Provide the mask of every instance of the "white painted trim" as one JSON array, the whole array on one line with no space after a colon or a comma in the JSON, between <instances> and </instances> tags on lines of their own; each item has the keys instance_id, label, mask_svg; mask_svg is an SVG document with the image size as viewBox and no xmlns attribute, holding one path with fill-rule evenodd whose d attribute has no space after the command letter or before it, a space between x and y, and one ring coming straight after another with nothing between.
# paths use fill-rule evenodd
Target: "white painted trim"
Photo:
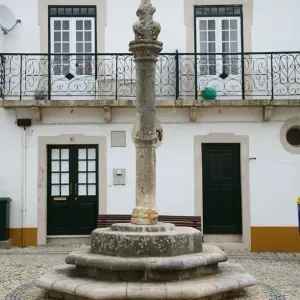
<instances>
[{"instance_id":1,"label":"white painted trim","mask_svg":"<svg viewBox=\"0 0 300 300\"><path fill-rule=\"evenodd\" d=\"M46 136L40 136L38 139L38 234L37 241L38 245L43 245L47 244L47 145L69 145L92 144L98 145L98 160L99 196L99 214L106 214L107 210L107 140L106 136L91 136L79 135L73 134L75 135Z\"/></svg>"},{"instance_id":2,"label":"white painted trim","mask_svg":"<svg viewBox=\"0 0 300 300\"><path fill-rule=\"evenodd\" d=\"M195 196L195 200L194 204L195 214L199 216L203 216L203 198L202 175L202 143L240 143L241 171L242 211L242 242L246 248L250 249L251 243L251 229L250 206L250 191L249 158L249 137L236 135L229 133L213 133L213 134L198 136L194 136L194 176ZM205 220L203 220L202 223L204 224ZM235 239L232 241L235 242Z\"/></svg>"}]
</instances>

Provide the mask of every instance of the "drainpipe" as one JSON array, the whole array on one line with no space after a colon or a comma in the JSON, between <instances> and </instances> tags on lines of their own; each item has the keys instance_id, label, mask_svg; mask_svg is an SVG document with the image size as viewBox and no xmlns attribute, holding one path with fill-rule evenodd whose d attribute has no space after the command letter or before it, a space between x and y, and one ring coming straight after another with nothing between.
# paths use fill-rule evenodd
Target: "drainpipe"
<instances>
[{"instance_id":1,"label":"drainpipe","mask_svg":"<svg viewBox=\"0 0 300 300\"><path fill-rule=\"evenodd\" d=\"M26 127L24 126L22 137L22 246L23 248L26 244L25 237L26 219L27 202L26 195L26 160L27 144L27 140Z\"/></svg>"},{"instance_id":2,"label":"drainpipe","mask_svg":"<svg viewBox=\"0 0 300 300\"><path fill-rule=\"evenodd\" d=\"M26 128L31 126L31 119L17 119L17 126L22 127L23 127L22 138L22 247L25 247L26 245L25 228L26 230L26 212L27 208L26 189L26 169L27 163L26 165L27 151L27 135Z\"/></svg>"}]
</instances>

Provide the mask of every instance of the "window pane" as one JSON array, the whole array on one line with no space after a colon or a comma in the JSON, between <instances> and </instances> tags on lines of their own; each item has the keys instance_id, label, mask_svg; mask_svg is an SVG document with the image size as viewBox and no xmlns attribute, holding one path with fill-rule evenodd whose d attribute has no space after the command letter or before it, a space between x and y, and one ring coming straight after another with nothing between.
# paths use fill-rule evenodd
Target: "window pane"
<instances>
[{"instance_id":1,"label":"window pane","mask_svg":"<svg viewBox=\"0 0 300 300\"><path fill-rule=\"evenodd\" d=\"M60 42L61 40L61 32L54 32L54 41L56 42Z\"/></svg>"},{"instance_id":2,"label":"window pane","mask_svg":"<svg viewBox=\"0 0 300 300\"><path fill-rule=\"evenodd\" d=\"M61 21L54 21L54 30L61 30Z\"/></svg>"},{"instance_id":3,"label":"window pane","mask_svg":"<svg viewBox=\"0 0 300 300\"><path fill-rule=\"evenodd\" d=\"M208 41L215 41L215 32L213 31L209 31L208 34Z\"/></svg>"},{"instance_id":4,"label":"window pane","mask_svg":"<svg viewBox=\"0 0 300 300\"><path fill-rule=\"evenodd\" d=\"M227 8L226 6L226 14L231 14L231 16L234 12L234 8L232 6L228 6Z\"/></svg>"},{"instance_id":5,"label":"window pane","mask_svg":"<svg viewBox=\"0 0 300 300\"><path fill-rule=\"evenodd\" d=\"M86 171L86 161L79 161L78 163L78 167L79 171Z\"/></svg>"},{"instance_id":6,"label":"window pane","mask_svg":"<svg viewBox=\"0 0 300 300\"><path fill-rule=\"evenodd\" d=\"M207 32L200 32L200 41L207 41Z\"/></svg>"},{"instance_id":7,"label":"window pane","mask_svg":"<svg viewBox=\"0 0 300 300\"><path fill-rule=\"evenodd\" d=\"M83 41L83 32L76 32L76 41Z\"/></svg>"},{"instance_id":8,"label":"window pane","mask_svg":"<svg viewBox=\"0 0 300 300\"><path fill-rule=\"evenodd\" d=\"M92 41L92 33L90 32L85 32L85 41Z\"/></svg>"},{"instance_id":9,"label":"window pane","mask_svg":"<svg viewBox=\"0 0 300 300\"><path fill-rule=\"evenodd\" d=\"M209 20L208 23L208 29L211 30L215 30L215 20Z\"/></svg>"},{"instance_id":10,"label":"window pane","mask_svg":"<svg viewBox=\"0 0 300 300\"><path fill-rule=\"evenodd\" d=\"M65 160L68 159L69 159L69 149L61 149L61 159Z\"/></svg>"},{"instance_id":11,"label":"window pane","mask_svg":"<svg viewBox=\"0 0 300 300\"><path fill-rule=\"evenodd\" d=\"M92 51L92 44L90 43L86 43L85 46L85 52L91 53Z\"/></svg>"},{"instance_id":12,"label":"window pane","mask_svg":"<svg viewBox=\"0 0 300 300\"><path fill-rule=\"evenodd\" d=\"M226 14L225 7L219 7L219 14L221 15L225 15Z\"/></svg>"},{"instance_id":13,"label":"window pane","mask_svg":"<svg viewBox=\"0 0 300 300\"><path fill-rule=\"evenodd\" d=\"M235 7L234 10L234 14L237 15L241 14L241 8L239 7Z\"/></svg>"},{"instance_id":14,"label":"window pane","mask_svg":"<svg viewBox=\"0 0 300 300\"><path fill-rule=\"evenodd\" d=\"M200 20L200 30L207 30L207 21L205 20Z\"/></svg>"},{"instance_id":15,"label":"window pane","mask_svg":"<svg viewBox=\"0 0 300 300\"><path fill-rule=\"evenodd\" d=\"M85 23L85 30L91 30L91 20L86 20Z\"/></svg>"},{"instance_id":16,"label":"window pane","mask_svg":"<svg viewBox=\"0 0 300 300\"><path fill-rule=\"evenodd\" d=\"M64 196L69 196L69 185L61 185L61 195Z\"/></svg>"},{"instance_id":17,"label":"window pane","mask_svg":"<svg viewBox=\"0 0 300 300\"><path fill-rule=\"evenodd\" d=\"M69 161L61 161L61 171L64 172L68 172L69 170Z\"/></svg>"},{"instance_id":18,"label":"window pane","mask_svg":"<svg viewBox=\"0 0 300 300\"><path fill-rule=\"evenodd\" d=\"M56 15L57 13L57 9L55 8L51 8L50 11L50 15Z\"/></svg>"},{"instance_id":19,"label":"window pane","mask_svg":"<svg viewBox=\"0 0 300 300\"><path fill-rule=\"evenodd\" d=\"M62 173L61 176L61 183L64 184L69 183L69 173Z\"/></svg>"},{"instance_id":20,"label":"window pane","mask_svg":"<svg viewBox=\"0 0 300 300\"><path fill-rule=\"evenodd\" d=\"M230 34L230 40L233 41L238 41L238 32L236 31L231 31Z\"/></svg>"},{"instance_id":21,"label":"window pane","mask_svg":"<svg viewBox=\"0 0 300 300\"><path fill-rule=\"evenodd\" d=\"M238 28L237 24L237 20L230 20L230 28L233 30L237 30Z\"/></svg>"},{"instance_id":22,"label":"window pane","mask_svg":"<svg viewBox=\"0 0 300 300\"><path fill-rule=\"evenodd\" d=\"M86 173L78 173L78 182L81 183L87 183L87 178Z\"/></svg>"},{"instance_id":23,"label":"window pane","mask_svg":"<svg viewBox=\"0 0 300 300\"><path fill-rule=\"evenodd\" d=\"M69 32L63 32L63 41L69 41L70 39L70 37Z\"/></svg>"},{"instance_id":24,"label":"window pane","mask_svg":"<svg viewBox=\"0 0 300 300\"><path fill-rule=\"evenodd\" d=\"M60 170L60 163L57 161L52 161L51 166L51 171L54 172L59 172Z\"/></svg>"},{"instance_id":25,"label":"window pane","mask_svg":"<svg viewBox=\"0 0 300 300\"><path fill-rule=\"evenodd\" d=\"M231 52L233 52L237 53L238 51L238 43L236 42L232 42L231 45Z\"/></svg>"},{"instance_id":26,"label":"window pane","mask_svg":"<svg viewBox=\"0 0 300 300\"><path fill-rule=\"evenodd\" d=\"M88 195L92 196L96 195L96 185L89 185L88 188Z\"/></svg>"},{"instance_id":27,"label":"window pane","mask_svg":"<svg viewBox=\"0 0 300 300\"><path fill-rule=\"evenodd\" d=\"M69 21L63 21L63 30L69 30Z\"/></svg>"},{"instance_id":28,"label":"window pane","mask_svg":"<svg viewBox=\"0 0 300 300\"><path fill-rule=\"evenodd\" d=\"M222 41L229 41L229 31L222 31Z\"/></svg>"},{"instance_id":29,"label":"window pane","mask_svg":"<svg viewBox=\"0 0 300 300\"><path fill-rule=\"evenodd\" d=\"M88 171L96 171L96 162L94 161L89 161L88 164Z\"/></svg>"},{"instance_id":30,"label":"window pane","mask_svg":"<svg viewBox=\"0 0 300 300\"><path fill-rule=\"evenodd\" d=\"M208 75L208 67L204 65L200 66L200 75Z\"/></svg>"},{"instance_id":31,"label":"window pane","mask_svg":"<svg viewBox=\"0 0 300 300\"><path fill-rule=\"evenodd\" d=\"M229 43L223 43L222 46L222 51L225 52L229 52Z\"/></svg>"},{"instance_id":32,"label":"window pane","mask_svg":"<svg viewBox=\"0 0 300 300\"><path fill-rule=\"evenodd\" d=\"M65 10L65 14L68 15L72 15L72 8L66 8Z\"/></svg>"},{"instance_id":33,"label":"window pane","mask_svg":"<svg viewBox=\"0 0 300 300\"><path fill-rule=\"evenodd\" d=\"M222 30L229 30L229 20L222 20Z\"/></svg>"},{"instance_id":34,"label":"window pane","mask_svg":"<svg viewBox=\"0 0 300 300\"><path fill-rule=\"evenodd\" d=\"M218 14L218 7L212 7L211 10L211 14L215 14L214 15Z\"/></svg>"},{"instance_id":35,"label":"window pane","mask_svg":"<svg viewBox=\"0 0 300 300\"><path fill-rule=\"evenodd\" d=\"M61 65L60 61L55 61L54 64L54 75L61 75Z\"/></svg>"},{"instance_id":36,"label":"window pane","mask_svg":"<svg viewBox=\"0 0 300 300\"><path fill-rule=\"evenodd\" d=\"M200 52L203 53L207 53L208 52L207 49L207 43L200 43Z\"/></svg>"},{"instance_id":37,"label":"window pane","mask_svg":"<svg viewBox=\"0 0 300 300\"><path fill-rule=\"evenodd\" d=\"M58 8L58 15L64 15L64 8Z\"/></svg>"},{"instance_id":38,"label":"window pane","mask_svg":"<svg viewBox=\"0 0 300 300\"><path fill-rule=\"evenodd\" d=\"M59 43L54 43L54 53L61 53L61 44Z\"/></svg>"},{"instance_id":39,"label":"window pane","mask_svg":"<svg viewBox=\"0 0 300 300\"><path fill-rule=\"evenodd\" d=\"M69 43L63 43L63 53L69 53L70 52L70 48Z\"/></svg>"},{"instance_id":40,"label":"window pane","mask_svg":"<svg viewBox=\"0 0 300 300\"><path fill-rule=\"evenodd\" d=\"M208 46L208 52L211 53L215 53L216 51L215 43L209 43Z\"/></svg>"},{"instance_id":41,"label":"window pane","mask_svg":"<svg viewBox=\"0 0 300 300\"><path fill-rule=\"evenodd\" d=\"M88 183L96 183L96 173L88 173Z\"/></svg>"},{"instance_id":42,"label":"window pane","mask_svg":"<svg viewBox=\"0 0 300 300\"><path fill-rule=\"evenodd\" d=\"M57 184L58 183L59 185L60 181L60 178L59 173L52 173L51 176L51 183L53 184Z\"/></svg>"},{"instance_id":43,"label":"window pane","mask_svg":"<svg viewBox=\"0 0 300 300\"><path fill-rule=\"evenodd\" d=\"M87 159L86 154L86 149L79 149L78 151L78 155L79 159Z\"/></svg>"},{"instance_id":44,"label":"window pane","mask_svg":"<svg viewBox=\"0 0 300 300\"><path fill-rule=\"evenodd\" d=\"M88 149L88 159L96 159L96 150L94 149Z\"/></svg>"},{"instance_id":45,"label":"window pane","mask_svg":"<svg viewBox=\"0 0 300 300\"><path fill-rule=\"evenodd\" d=\"M234 75L238 75L238 66L236 65L231 65L231 74Z\"/></svg>"},{"instance_id":46,"label":"window pane","mask_svg":"<svg viewBox=\"0 0 300 300\"><path fill-rule=\"evenodd\" d=\"M80 9L78 8L73 8L73 14L75 15L79 15L80 11Z\"/></svg>"},{"instance_id":47,"label":"window pane","mask_svg":"<svg viewBox=\"0 0 300 300\"><path fill-rule=\"evenodd\" d=\"M216 65L209 65L209 75L216 75Z\"/></svg>"},{"instance_id":48,"label":"window pane","mask_svg":"<svg viewBox=\"0 0 300 300\"><path fill-rule=\"evenodd\" d=\"M51 152L51 156L52 160L58 160L59 158L59 151L61 150L57 149L52 149Z\"/></svg>"},{"instance_id":49,"label":"window pane","mask_svg":"<svg viewBox=\"0 0 300 300\"><path fill-rule=\"evenodd\" d=\"M76 21L76 30L83 30L83 21Z\"/></svg>"},{"instance_id":50,"label":"window pane","mask_svg":"<svg viewBox=\"0 0 300 300\"><path fill-rule=\"evenodd\" d=\"M95 15L95 8L88 8L88 14L91 15Z\"/></svg>"},{"instance_id":51,"label":"window pane","mask_svg":"<svg viewBox=\"0 0 300 300\"><path fill-rule=\"evenodd\" d=\"M87 8L81 8L81 15L87 15Z\"/></svg>"},{"instance_id":52,"label":"window pane","mask_svg":"<svg viewBox=\"0 0 300 300\"><path fill-rule=\"evenodd\" d=\"M60 194L59 187L61 186L57 185L52 185L51 188L51 195L54 196L59 196Z\"/></svg>"},{"instance_id":53,"label":"window pane","mask_svg":"<svg viewBox=\"0 0 300 300\"><path fill-rule=\"evenodd\" d=\"M86 185L79 185L78 194L78 195L82 195L82 196L87 194L86 191L87 193L86 189Z\"/></svg>"},{"instance_id":54,"label":"window pane","mask_svg":"<svg viewBox=\"0 0 300 300\"><path fill-rule=\"evenodd\" d=\"M76 52L79 53L83 53L83 43L76 43Z\"/></svg>"}]
</instances>

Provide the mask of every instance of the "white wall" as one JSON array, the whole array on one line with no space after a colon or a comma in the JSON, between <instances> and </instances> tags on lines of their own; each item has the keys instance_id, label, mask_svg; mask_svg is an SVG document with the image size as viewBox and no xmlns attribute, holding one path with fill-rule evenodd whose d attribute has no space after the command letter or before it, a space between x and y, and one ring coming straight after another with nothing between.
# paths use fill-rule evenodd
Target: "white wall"
<instances>
[{"instance_id":1,"label":"white wall","mask_svg":"<svg viewBox=\"0 0 300 300\"><path fill-rule=\"evenodd\" d=\"M13 30L3 37L4 46L0 48L1 51L7 53L36 53L40 52L39 39L38 12L38 0L0 0L0 4L4 4L11 10L13 14L16 19L21 19L22 23L17 25Z\"/></svg>"},{"instance_id":2,"label":"white wall","mask_svg":"<svg viewBox=\"0 0 300 300\"><path fill-rule=\"evenodd\" d=\"M300 169L299 156L290 154L283 149L280 143L279 136L280 130L285 120L300 113L300 109L277 109L271 122L261 123L261 109L201 109L199 118L200 122L195 124L188 122L188 112L184 109L179 109L175 112L170 109L158 109L158 118L162 125L164 132L164 140L162 144L157 150L157 204L160 214L194 215L194 185L199 183L194 183L194 136L212 133L232 133L250 136L250 157L256 157L256 160L250 161L251 226L265 225L270 226L297 226L297 213L296 200L300 195L299 187ZM135 114L134 109L113 110L113 124L104 124L102 109L74 109L72 114L70 109L43 109L43 123L32 127L27 130L28 145L27 152L27 227L37 227L37 136L53 136L63 134L107 135L108 213L130 213L134 205L135 199L135 152L131 137ZM1 142L0 155L0 196L10 196L13 200L12 213L12 227L21 226L21 165L22 130L16 126L13 111L2 109L0 119L1 126L0 137ZM110 148L110 130L127 130L127 148ZM112 185L112 168L127 168L127 184L123 187L116 187Z\"/></svg>"},{"instance_id":3,"label":"white wall","mask_svg":"<svg viewBox=\"0 0 300 300\"><path fill-rule=\"evenodd\" d=\"M0 180L0 197L8 197L12 198L11 209L11 227L22 227L22 129L16 126L15 122L16 120L14 110L5 110L0 107ZM33 214L37 215L34 210Z\"/></svg>"},{"instance_id":4,"label":"white wall","mask_svg":"<svg viewBox=\"0 0 300 300\"><path fill-rule=\"evenodd\" d=\"M296 0L254 0L254 16L252 32L253 48L253 52L283 51L300 51L300 42L297 36L297 30L300 26L300 21L298 12L300 11L300 1Z\"/></svg>"},{"instance_id":5,"label":"white wall","mask_svg":"<svg viewBox=\"0 0 300 300\"><path fill-rule=\"evenodd\" d=\"M300 43L295 33L300 26L300 20L297 15L300 9L300 2L297 0L287 0L283 3L282 0L254 0L254 17L252 31L253 47L253 51L257 52L278 51L300 51ZM0 4L5 4L10 8L16 17L22 19L22 24L17 26L9 35L0 37L0 52L30 52L32 53L40 51L39 42L38 8L37 6L38 0L0 0ZM111 52L115 53L128 52L128 44L134 37L132 29L132 25L137 19L135 13L138 7L140 0L134 0L126 1L120 0L107 0L106 52ZM157 10L154 18L161 23L162 29L160 40L164 42L164 47L163 52L173 52L177 49L181 52L186 52L186 29L184 23L184 0L153 0L153 3Z\"/></svg>"}]
</instances>

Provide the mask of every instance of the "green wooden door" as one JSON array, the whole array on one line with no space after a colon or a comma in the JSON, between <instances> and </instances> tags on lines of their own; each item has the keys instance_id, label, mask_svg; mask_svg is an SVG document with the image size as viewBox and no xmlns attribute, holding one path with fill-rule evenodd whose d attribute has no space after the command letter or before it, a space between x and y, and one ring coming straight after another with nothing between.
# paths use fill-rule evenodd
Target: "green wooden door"
<instances>
[{"instance_id":1,"label":"green wooden door","mask_svg":"<svg viewBox=\"0 0 300 300\"><path fill-rule=\"evenodd\" d=\"M241 194L240 150L240 144L203 144L202 148L203 182L203 226L204 234L242 234L242 217Z\"/></svg>"},{"instance_id":2,"label":"green wooden door","mask_svg":"<svg viewBox=\"0 0 300 300\"><path fill-rule=\"evenodd\" d=\"M48 235L89 235L96 228L96 224L98 211L98 149L97 145L58 145L56 146L48 146L47 195L48 193L47 218L47 230Z\"/></svg>"}]
</instances>

